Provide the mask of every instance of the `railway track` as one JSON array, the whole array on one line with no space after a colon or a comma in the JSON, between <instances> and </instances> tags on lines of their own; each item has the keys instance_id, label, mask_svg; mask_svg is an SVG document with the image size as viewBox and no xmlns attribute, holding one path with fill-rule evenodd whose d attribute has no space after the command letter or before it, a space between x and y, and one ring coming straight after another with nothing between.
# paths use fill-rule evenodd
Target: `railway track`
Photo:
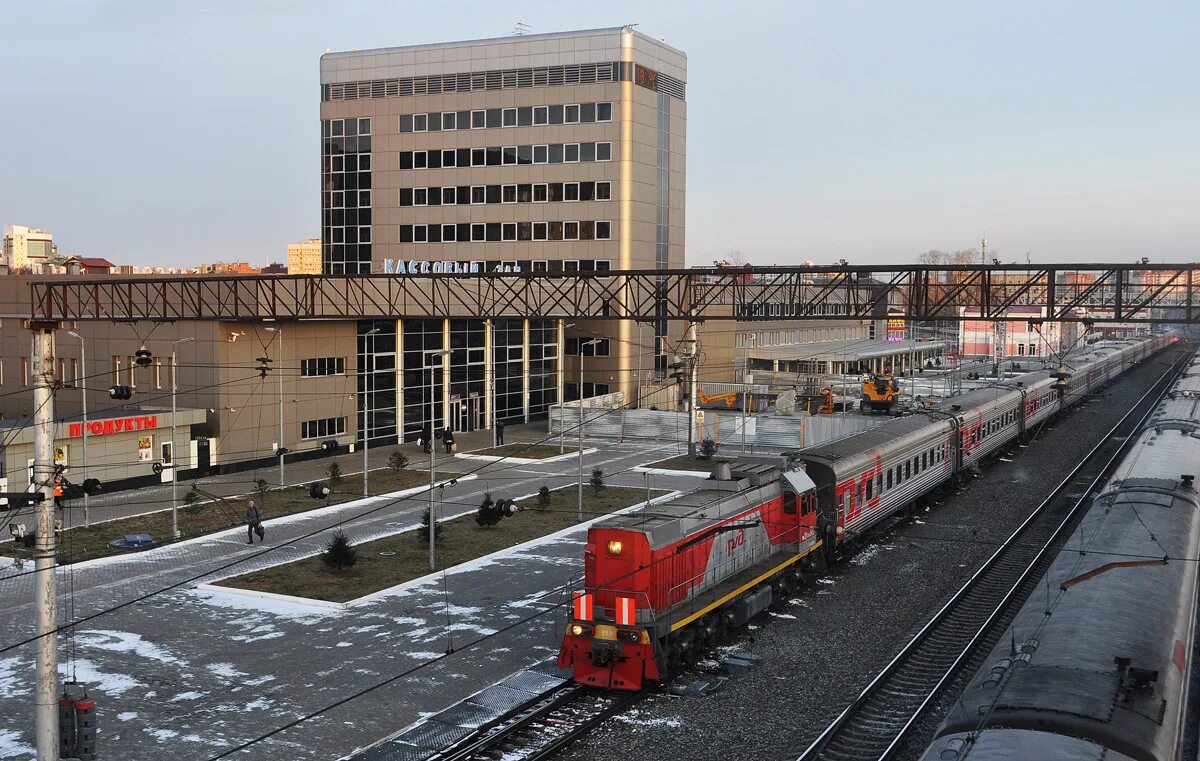
<instances>
[{"instance_id":1,"label":"railway track","mask_svg":"<svg viewBox=\"0 0 1200 761\"><path fill-rule=\"evenodd\" d=\"M430 757L428 761L540 761L548 758L610 717L625 710L642 697L640 693L604 691L569 683L548 692L525 706L482 727L459 743Z\"/></svg>"},{"instance_id":2,"label":"railway track","mask_svg":"<svg viewBox=\"0 0 1200 761\"><path fill-rule=\"evenodd\" d=\"M986 654L1019 609L1084 514L1091 497L1123 455L1130 438L1148 418L1172 382L1186 366L1187 354L1169 368L1147 396L1123 417L988 560L802 754L799 761L874 761L895 758L903 740L944 685L952 679L970 658Z\"/></svg>"}]
</instances>

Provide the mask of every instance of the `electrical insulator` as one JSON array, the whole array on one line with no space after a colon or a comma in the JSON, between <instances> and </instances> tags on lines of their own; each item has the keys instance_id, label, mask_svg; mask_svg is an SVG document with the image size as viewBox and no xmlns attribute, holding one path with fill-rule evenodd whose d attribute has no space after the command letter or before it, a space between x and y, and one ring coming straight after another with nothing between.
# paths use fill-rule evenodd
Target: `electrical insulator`
<instances>
[{"instance_id":1,"label":"electrical insulator","mask_svg":"<svg viewBox=\"0 0 1200 761\"><path fill-rule=\"evenodd\" d=\"M89 496L98 494L102 488L100 480L95 478L89 478L84 480L82 487L83 492Z\"/></svg>"},{"instance_id":2,"label":"electrical insulator","mask_svg":"<svg viewBox=\"0 0 1200 761\"><path fill-rule=\"evenodd\" d=\"M510 517L514 516L518 509L515 501L510 499L508 500L502 500L503 505L502 510L504 517Z\"/></svg>"},{"instance_id":3,"label":"electrical insulator","mask_svg":"<svg viewBox=\"0 0 1200 761\"><path fill-rule=\"evenodd\" d=\"M135 352L135 364L139 367L147 367L151 366L153 362L152 353L144 345Z\"/></svg>"},{"instance_id":4,"label":"electrical insulator","mask_svg":"<svg viewBox=\"0 0 1200 761\"><path fill-rule=\"evenodd\" d=\"M272 359L266 356L255 359L259 364L259 368L260 378L265 378L271 369Z\"/></svg>"},{"instance_id":5,"label":"electrical insulator","mask_svg":"<svg viewBox=\"0 0 1200 761\"><path fill-rule=\"evenodd\" d=\"M95 700L85 696L74 704L76 739L76 758L80 761L95 761L97 757L96 750L97 717Z\"/></svg>"},{"instance_id":6,"label":"electrical insulator","mask_svg":"<svg viewBox=\"0 0 1200 761\"><path fill-rule=\"evenodd\" d=\"M330 488L325 484L321 482L315 482L310 485L309 493L312 498L317 499L324 499L328 498L331 492Z\"/></svg>"}]
</instances>

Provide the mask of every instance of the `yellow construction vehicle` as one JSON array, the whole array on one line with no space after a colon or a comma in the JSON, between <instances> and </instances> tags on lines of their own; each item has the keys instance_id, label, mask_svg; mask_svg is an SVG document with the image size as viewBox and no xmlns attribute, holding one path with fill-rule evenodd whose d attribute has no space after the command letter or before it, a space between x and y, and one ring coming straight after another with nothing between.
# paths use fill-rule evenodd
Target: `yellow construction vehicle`
<instances>
[{"instance_id":1,"label":"yellow construction vehicle","mask_svg":"<svg viewBox=\"0 0 1200 761\"><path fill-rule=\"evenodd\" d=\"M708 395L701 389L697 389L698 402L702 406L719 403L723 403L727 409L733 409L738 400L739 394L737 391L731 392Z\"/></svg>"},{"instance_id":2,"label":"yellow construction vehicle","mask_svg":"<svg viewBox=\"0 0 1200 761\"><path fill-rule=\"evenodd\" d=\"M861 414L866 415L875 412L881 412L887 414L894 414L898 404L898 399L900 392L899 383L892 373L890 366L885 366L882 373L868 373L862 384L862 392L860 408Z\"/></svg>"}]
</instances>

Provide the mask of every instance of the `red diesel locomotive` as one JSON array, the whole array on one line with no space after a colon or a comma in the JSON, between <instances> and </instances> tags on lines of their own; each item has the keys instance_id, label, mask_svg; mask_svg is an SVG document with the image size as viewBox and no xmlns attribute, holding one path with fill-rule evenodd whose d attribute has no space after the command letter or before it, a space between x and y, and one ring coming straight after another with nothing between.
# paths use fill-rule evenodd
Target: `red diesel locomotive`
<instances>
[{"instance_id":1,"label":"red diesel locomotive","mask_svg":"<svg viewBox=\"0 0 1200 761\"><path fill-rule=\"evenodd\" d=\"M784 458L756 458L718 467L718 476L699 489L644 511L609 518L589 529L584 556L584 589L575 593L574 608L558 660L559 666L573 668L576 681L593 686L638 690L645 680L659 680L737 626L766 609L772 594L743 594L769 579L780 595L791 590L819 547L815 485L802 470L788 470Z\"/></svg>"}]
</instances>

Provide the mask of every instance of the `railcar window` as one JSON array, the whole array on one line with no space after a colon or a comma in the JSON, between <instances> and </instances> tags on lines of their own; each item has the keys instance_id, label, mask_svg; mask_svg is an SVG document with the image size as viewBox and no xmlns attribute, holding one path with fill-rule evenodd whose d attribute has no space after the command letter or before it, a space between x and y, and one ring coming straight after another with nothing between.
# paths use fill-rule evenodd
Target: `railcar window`
<instances>
[{"instance_id":1,"label":"railcar window","mask_svg":"<svg viewBox=\"0 0 1200 761\"><path fill-rule=\"evenodd\" d=\"M889 468L886 473L886 487L889 491L892 487L893 477L892 469Z\"/></svg>"},{"instance_id":2,"label":"railcar window","mask_svg":"<svg viewBox=\"0 0 1200 761\"><path fill-rule=\"evenodd\" d=\"M869 500L873 498L873 488L874 478L868 478L865 488L866 490L866 499Z\"/></svg>"},{"instance_id":3,"label":"railcar window","mask_svg":"<svg viewBox=\"0 0 1200 761\"><path fill-rule=\"evenodd\" d=\"M875 489L877 494L881 494L883 490L883 478L882 473L878 473L875 478L876 480L876 485Z\"/></svg>"},{"instance_id":4,"label":"railcar window","mask_svg":"<svg viewBox=\"0 0 1200 761\"><path fill-rule=\"evenodd\" d=\"M922 467L922 471L928 467L927 453L922 453L922 461L921 463Z\"/></svg>"},{"instance_id":5,"label":"railcar window","mask_svg":"<svg viewBox=\"0 0 1200 761\"><path fill-rule=\"evenodd\" d=\"M906 461L904 471L906 479L911 477L911 463Z\"/></svg>"}]
</instances>

